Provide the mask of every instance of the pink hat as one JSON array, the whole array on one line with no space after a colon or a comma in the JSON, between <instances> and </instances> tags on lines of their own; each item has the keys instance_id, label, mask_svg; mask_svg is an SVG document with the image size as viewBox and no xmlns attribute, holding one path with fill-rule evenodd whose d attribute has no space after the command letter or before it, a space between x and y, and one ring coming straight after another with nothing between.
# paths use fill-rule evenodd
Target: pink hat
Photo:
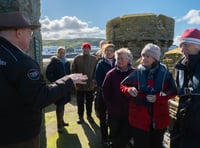
<instances>
[{"instance_id":1,"label":"pink hat","mask_svg":"<svg viewBox=\"0 0 200 148\"><path fill-rule=\"evenodd\" d=\"M182 42L187 42L196 44L200 44L200 30L199 30L195 28L190 28L192 29L188 29L184 31L180 38L180 44L184 43Z\"/></svg>"},{"instance_id":2,"label":"pink hat","mask_svg":"<svg viewBox=\"0 0 200 148\"><path fill-rule=\"evenodd\" d=\"M82 44L82 50L83 48L87 48L91 49L91 44L88 42L86 42Z\"/></svg>"}]
</instances>

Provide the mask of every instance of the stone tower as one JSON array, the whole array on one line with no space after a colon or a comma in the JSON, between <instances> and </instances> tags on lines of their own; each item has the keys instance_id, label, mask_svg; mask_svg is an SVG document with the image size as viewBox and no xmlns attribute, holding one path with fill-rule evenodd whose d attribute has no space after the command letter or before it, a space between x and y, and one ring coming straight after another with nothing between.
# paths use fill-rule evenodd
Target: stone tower
<instances>
[{"instance_id":1,"label":"stone tower","mask_svg":"<svg viewBox=\"0 0 200 148\"><path fill-rule=\"evenodd\" d=\"M0 13L2 12L19 11L26 11L28 14L32 23L35 24L39 24L40 14L40 0L0 0ZM42 48L42 39L40 31L40 29L38 29L34 31L33 36L33 40L32 40L30 45L30 49L29 49L27 54L31 56L33 58L42 66L41 52Z\"/></svg>"},{"instance_id":2,"label":"stone tower","mask_svg":"<svg viewBox=\"0 0 200 148\"><path fill-rule=\"evenodd\" d=\"M154 43L160 46L162 53L163 53L168 50L168 48L172 45L173 41L174 33L174 19L171 18L163 15L157 15L150 13L146 14L133 14L125 15L121 17L117 17L108 21L106 25L106 36L107 40L115 44L116 48L126 47L130 49L132 52L134 60L135 62L140 56L141 51L146 43Z\"/></svg>"}]
</instances>

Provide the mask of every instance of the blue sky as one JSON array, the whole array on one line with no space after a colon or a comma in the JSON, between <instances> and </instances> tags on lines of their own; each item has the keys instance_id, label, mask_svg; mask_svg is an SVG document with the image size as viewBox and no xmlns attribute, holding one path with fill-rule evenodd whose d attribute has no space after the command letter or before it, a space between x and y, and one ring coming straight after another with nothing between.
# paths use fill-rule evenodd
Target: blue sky
<instances>
[{"instance_id":1,"label":"blue sky","mask_svg":"<svg viewBox=\"0 0 200 148\"><path fill-rule=\"evenodd\" d=\"M174 18L175 22L174 39L176 45L178 38L185 29L194 27L200 29L200 0L194 0L191 1L187 0L55 0L41 0L41 13L42 33L43 39L64 39L90 37L96 37L105 38L105 30L107 21L108 21L116 17L120 17L127 14L149 13L153 13L157 15L162 14Z\"/></svg>"}]
</instances>

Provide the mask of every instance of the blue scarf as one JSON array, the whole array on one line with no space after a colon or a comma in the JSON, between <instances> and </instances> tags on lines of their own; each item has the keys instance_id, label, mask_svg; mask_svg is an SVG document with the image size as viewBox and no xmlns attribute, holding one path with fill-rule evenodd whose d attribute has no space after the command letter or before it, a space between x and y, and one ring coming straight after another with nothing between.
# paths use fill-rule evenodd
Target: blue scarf
<instances>
[{"instance_id":1,"label":"blue scarf","mask_svg":"<svg viewBox=\"0 0 200 148\"><path fill-rule=\"evenodd\" d=\"M148 94L154 94L159 92L162 91L164 83L165 77L166 79L166 74L167 70L165 66L162 64L157 64L159 65L155 65L157 66L153 68L148 69L150 68L146 68L142 65L139 65L138 67L138 71L139 87L140 90ZM151 80L150 79L155 81L155 83L153 87L151 87L147 86L147 80Z\"/></svg>"},{"instance_id":2,"label":"blue scarf","mask_svg":"<svg viewBox=\"0 0 200 148\"><path fill-rule=\"evenodd\" d=\"M57 58L59 59L61 63L65 64L66 62L66 58Z\"/></svg>"}]
</instances>

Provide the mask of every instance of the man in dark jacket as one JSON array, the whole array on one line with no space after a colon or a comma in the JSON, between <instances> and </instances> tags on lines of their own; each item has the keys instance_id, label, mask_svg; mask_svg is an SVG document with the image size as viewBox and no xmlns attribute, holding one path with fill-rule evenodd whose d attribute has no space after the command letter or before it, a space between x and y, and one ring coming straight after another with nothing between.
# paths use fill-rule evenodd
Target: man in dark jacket
<instances>
[{"instance_id":1,"label":"man in dark jacket","mask_svg":"<svg viewBox=\"0 0 200 148\"><path fill-rule=\"evenodd\" d=\"M29 48L29 44L32 38L32 31L40 27L40 25L32 25L27 15L23 12L9 12L5 13L0 13L0 82L0 91L1 89L0 97L1 101L0 108L0 115L1 119L0 126L0 148L39 148L39 135L41 127L42 115L42 109L52 103L66 96L71 89L74 83L85 84L84 80L87 80L87 76L80 74L74 74L63 77L51 84L47 85L43 79L41 74L39 65L32 58L25 54L25 51Z\"/></svg>"},{"instance_id":2,"label":"man in dark jacket","mask_svg":"<svg viewBox=\"0 0 200 148\"><path fill-rule=\"evenodd\" d=\"M171 144L170 148L189 148L187 147L195 148L200 147L200 91L200 51L200 30L195 28L185 30L181 36L180 41L180 49L183 54L183 58L177 63L175 67L177 70L177 83L179 99L179 103L177 115L177 119L174 125L173 129L171 133Z\"/></svg>"}]
</instances>

